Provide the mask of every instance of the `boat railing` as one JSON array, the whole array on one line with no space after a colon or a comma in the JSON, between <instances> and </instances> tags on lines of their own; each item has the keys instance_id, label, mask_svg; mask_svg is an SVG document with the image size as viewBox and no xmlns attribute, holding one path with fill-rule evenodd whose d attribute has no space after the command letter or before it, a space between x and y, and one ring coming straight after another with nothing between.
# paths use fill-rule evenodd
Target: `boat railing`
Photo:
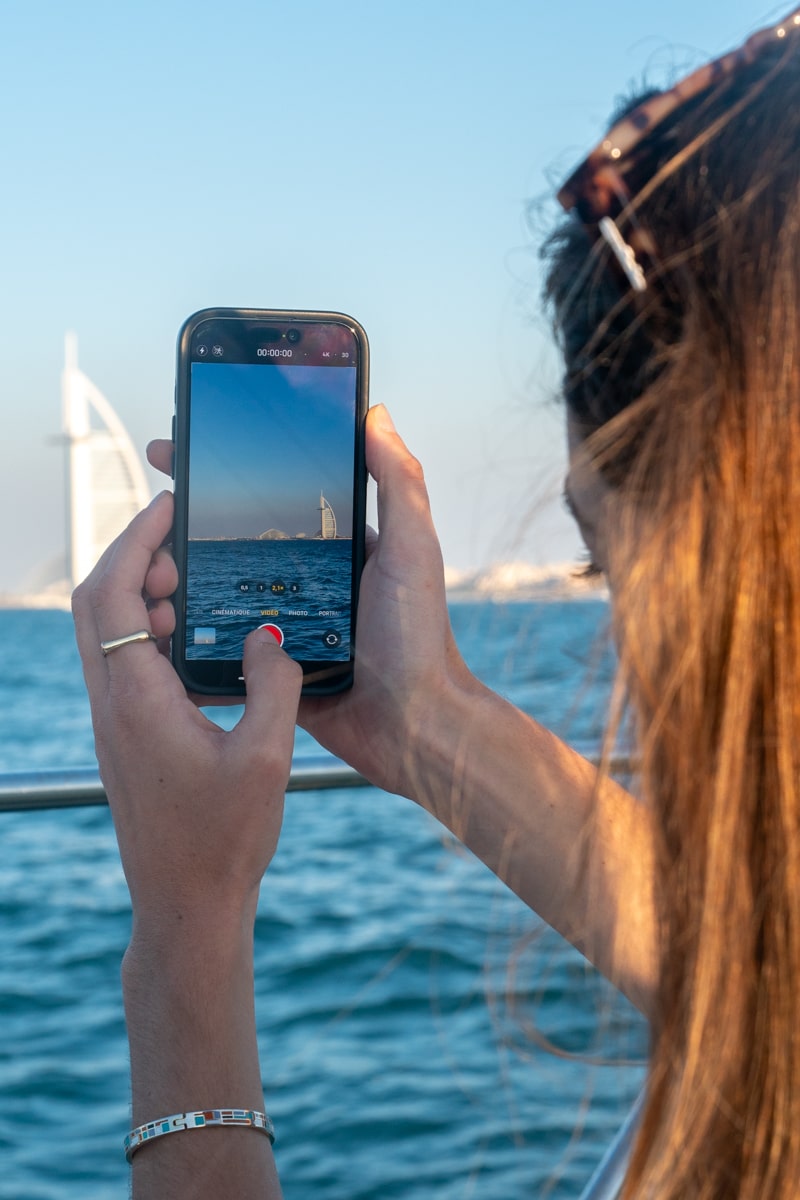
<instances>
[{"instance_id":1,"label":"boat railing","mask_svg":"<svg viewBox=\"0 0 800 1200\"><path fill-rule=\"evenodd\" d=\"M580 1200L618 1200L629 1162L633 1143L641 1118L644 1101L644 1089L634 1102L621 1127L609 1145L598 1166L581 1194Z\"/></svg>"},{"instance_id":2,"label":"boat railing","mask_svg":"<svg viewBox=\"0 0 800 1200\"><path fill-rule=\"evenodd\" d=\"M0 774L0 813L23 812L60 809L107 804L107 797L96 766L79 768L14 771ZM639 1119L642 1100L641 1095L632 1108L583 1192L580 1200L617 1200L628 1163L631 1145ZM367 780L345 763L330 756L295 756L287 790L291 792L339 789L370 786Z\"/></svg>"},{"instance_id":3,"label":"boat railing","mask_svg":"<svg viewBox=\"0 0 800 1200\"><path fill-rule=\"evenodd\" d=\"M107 804L106 795L96 766L78 768L13 771L0 774L0 813L68 808ZM287 791L324 790L370 786L366 779L346 764L330 756L295 756Z\"/></svg>"},{"instance_id":4,"label":"boat railing","mask_svg":"<svg viewBox=\"0 0 800 1200\"><path fill-rule=\"evenodd\" d=\"M9 771L0 773L0 813L56 809L108 804L97 767ZM369 781L344 762L331 755L314 754L294 756L287 792L337 789L372 786ZM630 769L630 760L623 756L613 756L608 766L612 775L626 775Z\"/></svg>"}]
</instances>

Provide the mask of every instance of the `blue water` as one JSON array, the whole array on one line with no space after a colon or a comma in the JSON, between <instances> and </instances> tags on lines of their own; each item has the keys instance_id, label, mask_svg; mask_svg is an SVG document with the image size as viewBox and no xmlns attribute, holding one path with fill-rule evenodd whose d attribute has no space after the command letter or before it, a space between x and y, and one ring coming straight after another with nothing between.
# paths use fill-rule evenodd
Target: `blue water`
<instances>
[{"instance_id":1,"label":"blue water","mask_svg":"<svg viewBox=\"0 0 800 1200\"><path fill-rule=\"evenodd\" d=\"M641 1069L616 1063L643 1056L646 1042L642 1021L584 962L415 805L370 789L289 795L282 843L263 887L256 937L256 980L260 1041L268 1107L278 1129L277 1157L287 1200L514 1200L576 1197L639 1088ZM1 1200L99 1200L126 1195L128 1173L120 1143L128 1127L127 1057L118 970L131 919L107 809L56 812L0 815L0 1194ZM456 638L475 672L575 742L591 746L602 727L610 663L596 648L607 610L600 600L565 602L453 606ZM0 612L0 770L82 765L94 762L88 710L67 614ZM302 734L296 749L309 754L314 744Z\"/></svg>"},{"instance_id":2,"label":"blue water","mask_svg":"<svg viewBox=\"0 0 800 1200\"><path fill-rule=\"evenodd\" d=\"M238 540L228 541L190 541L188 554L187 657L241 659L244 639L250 631L265 620L278 623L284 634L286 651L298 660L349 660L353 541L349 540ZM204 644L195 645L196 630L203 629Z\"/></svg>"}]
</instances>

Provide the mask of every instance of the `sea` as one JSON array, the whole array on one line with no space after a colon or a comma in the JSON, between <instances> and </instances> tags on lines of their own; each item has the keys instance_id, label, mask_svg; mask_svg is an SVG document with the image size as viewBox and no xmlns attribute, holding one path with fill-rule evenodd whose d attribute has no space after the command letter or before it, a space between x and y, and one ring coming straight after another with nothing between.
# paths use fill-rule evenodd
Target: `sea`
<instances>
[{"instance_id":1,"label":"sea","mask_svg":"<svg viewBox=\"0 0 800 1200\"><path fill-rule=\"evenodd\" d=\"M349 539L284 539L190 540L188 554L187 657L241 658L244 638L260 620L280 622L286 651L299 660L348 660L350 647L350 616L353 542ZM207 597L215 597L210 606Z\"/></svg>"},{"instance_id":2,"label":"sea","mask_svg":"<svg viewBox=\"0 0 800 1200\"><path fill-rule=\"evenodd\" d=\"M286 1200L576 1200L641 1087L648 1038L643 1020L579 955L544 925L486 869L413 803L369 788L289 794L282 842L262 888L256 933L256 985L259 1040L267 1107L277 1128L276 1155ZM129 1183L121 1141L129 1126L128 1062L118 969L130 931L130 909L108 810L103 807L0 814L0 1199L5 1200L100 1200L127 1195ZM456 638L467 661L480 677L583 750L596 750L602 731L613 662L607 643L608 608L601 596L464 600L450 605ZM70 616L62 611L0 611L0 772L94 765L93 738ZM298 734L296 752L311 755L318 749L306 734ZM223 722L235 721L238 710L226 709Z\"/></svg>"}]
</instances>

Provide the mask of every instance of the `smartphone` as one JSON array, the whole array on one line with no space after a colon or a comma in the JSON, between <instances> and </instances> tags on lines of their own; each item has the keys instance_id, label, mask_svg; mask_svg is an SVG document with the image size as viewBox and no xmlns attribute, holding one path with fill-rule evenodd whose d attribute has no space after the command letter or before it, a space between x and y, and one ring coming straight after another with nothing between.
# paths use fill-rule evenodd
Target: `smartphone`
<instances>
[{"instance_id":1,"label":"smartphone","mask_svg":"<svg viewBox=\"0 0 800 1200\"><path fill-rule=\"evenodd\" d=\"M364 558L366 484L364 425L368 402L368 341L357 321L340 313L215 308L199 311L185 321L178 336L174 431L175 520L173 546L179 574L173 653L175 668L189 690L208 695L244 695L243 642L250 630L264 626L304 670L304 693L329 694L352 685L359 580Z\"/></svg>"}]
</instances>

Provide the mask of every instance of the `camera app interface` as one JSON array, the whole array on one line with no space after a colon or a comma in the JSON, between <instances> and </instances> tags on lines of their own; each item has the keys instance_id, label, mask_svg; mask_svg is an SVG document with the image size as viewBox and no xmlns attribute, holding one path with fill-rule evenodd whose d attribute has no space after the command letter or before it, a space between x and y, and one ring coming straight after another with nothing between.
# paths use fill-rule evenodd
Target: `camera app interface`
<instances>
[{"instance_id":1,"label":"camera app interface","mask_svg":"<svg viewBox=\"0 0 800 1200\"><path fill-rule=\"evenodd\" d=\"M351 331L341 325L271 330L267 339L199 332L194 336L191 369L186 636L186 654L189 659L242 659L244 637L257 626L265 626L293 658L303 661L336 662L350 657L354 462L356 403L356 341Z\"/></svg>"}]
</instances>

